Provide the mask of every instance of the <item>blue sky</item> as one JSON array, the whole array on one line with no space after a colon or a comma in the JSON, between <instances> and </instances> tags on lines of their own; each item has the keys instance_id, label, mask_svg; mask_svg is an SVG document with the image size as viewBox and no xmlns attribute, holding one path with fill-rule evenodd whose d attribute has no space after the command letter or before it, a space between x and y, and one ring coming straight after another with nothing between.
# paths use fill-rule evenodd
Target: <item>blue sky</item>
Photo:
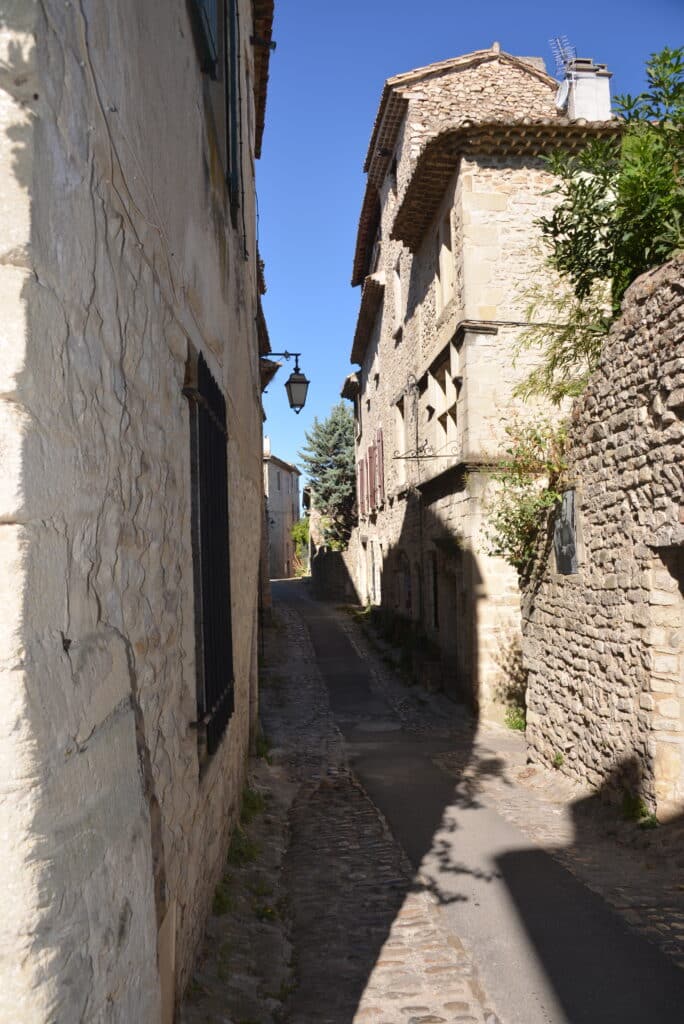
<instances>
[{"instance_id":1,"label":"blue sky","mask_svg":"<svg viewBox=\"0 0 684 1024\"><path fill-rule=\"evenodd\" d=\"M526 0L490 0L477 4L443 0L350 0L338 3L313 0L276 0L274 35L278 47L271 57L267 113L262 157L257 167L260 249L266 265L267 292L263 301L273 350L302 351L301 367L311 381L307 405L298 416L289 410L283 385L294 363L285 363L263 397L268 420L264 426L276 455L294 463L315 416L323 420L337 400L345 376L353 370L349 358L361 292L350 284L356 230L365 181L362 167L383 84L387 77L499 42L507 53L542 56L553 72L549 37L566 34L580 55L606 64L613 73L612 93L639 92L644 87L643 68L648 55L664 46L684 45L684 0L573 0L564 4L542 4Z\"/></svg>"}]
</instances>

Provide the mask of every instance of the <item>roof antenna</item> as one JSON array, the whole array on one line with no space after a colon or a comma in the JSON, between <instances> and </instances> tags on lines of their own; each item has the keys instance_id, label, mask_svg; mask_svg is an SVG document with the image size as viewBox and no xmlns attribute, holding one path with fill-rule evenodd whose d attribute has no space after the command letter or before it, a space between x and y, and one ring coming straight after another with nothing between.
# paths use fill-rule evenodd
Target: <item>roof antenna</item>
<instances>
[{"instance_id":1,"label":"roof antenna","mask_svg":"<svg viewBox=\"0 0 684 1024\"><path fill-rule=\"evenodd\" d=\"M569 64L576 59L576 48L570 42L567 36L564 35L560 36L556 36L549 40L549 44L555 60L557 77L565 78L567 75Z\"/></svg>"},{"instance_id":2,"label":"roof antenna","mask_svg":"<svg viewBox=\"0 0 684 1024\"><path fill-rule=\"evenodd\" d=\"M556 97L556 106L559 111L565 111L568 104L571 74L570 66L576 59L576 49L570 42L566 35L553 37L549 42L556 63L556 74L561 80Z\"/></svg>"}]
</instances>

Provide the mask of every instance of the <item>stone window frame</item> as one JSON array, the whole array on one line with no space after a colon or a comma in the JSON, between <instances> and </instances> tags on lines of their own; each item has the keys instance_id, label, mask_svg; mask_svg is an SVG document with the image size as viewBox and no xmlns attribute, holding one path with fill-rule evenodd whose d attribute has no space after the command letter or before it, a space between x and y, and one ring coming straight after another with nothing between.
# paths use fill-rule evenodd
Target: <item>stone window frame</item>
<instances>
[{"instance_id":1,"label":"stone window frame","mask_svg":"<svg viewBox=\"0 0 684 1024\"><path fill-rule=\"evenodd\" d=\"M585 548L581 512L583 494L580 486L575 484L566 486L562 492L562 497L571 492L574 496L574 521L573 525L575 550L575 570L570 572L563 572L559 567L556 548L556 533L561 506L556 507L554 515L551 546L553 553L552 563L554 576L579 577L585 564Z\"/></svg>"}]
</instances>

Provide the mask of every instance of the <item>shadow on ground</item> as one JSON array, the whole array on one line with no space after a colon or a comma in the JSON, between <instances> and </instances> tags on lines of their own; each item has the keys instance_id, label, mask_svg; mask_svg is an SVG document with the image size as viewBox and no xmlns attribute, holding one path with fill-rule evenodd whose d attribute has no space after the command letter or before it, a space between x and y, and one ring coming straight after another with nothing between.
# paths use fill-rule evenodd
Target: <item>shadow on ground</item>
<instances>
[{"instance_id":1,"label":"shadow on ground","mask_svg":"<svg viewBox=\"0 0 684 1024\"><path fill-rule=\"evenodd\" d=\"M333 606L311 599L305 582L293 581L274 586L274 599L295 610L307 625L319 669L328 689L331 712L344 740L353 774L317 783L296 809L293 843L304 835L307 869L299 878L293 909L296 936L309 951L299 970L303 1000L291 1022L351 1022L373 971L388 955L383 948L407 894L426 889L441 906L449 930L467 941L496 1004L507 1009L501 1016L509 1024L622 1022L672 1022L684 1004L684 974L656 946L628 928L624 920L545 850L534 848L524 834L489 808L479 795L483 782L493 778L506 779L506 760L477 746L475 721L464 708L450 703L450 720L434 715L418 688L383 692ZM573 851L580 860L594 837L589 822L602 795L597 793L590 810L578 803ZM411 863L399 863L371 805L378 806ZM452 775L437 767L445 752L451 755ZM658 834L679 829L681 822L661 827ZM329 992L325 1016L319 1001ZM458 778L452 778L455 752Z\"/></svg>"}]
</instances>

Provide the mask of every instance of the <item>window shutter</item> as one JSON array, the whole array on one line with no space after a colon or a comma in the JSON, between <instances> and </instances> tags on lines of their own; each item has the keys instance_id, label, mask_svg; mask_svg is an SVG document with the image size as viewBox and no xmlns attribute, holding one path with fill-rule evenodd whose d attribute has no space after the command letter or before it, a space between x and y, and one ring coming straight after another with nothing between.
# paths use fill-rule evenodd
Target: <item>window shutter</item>
<instances>
[{"instance_id":1,"label":"window shutter","mask_svg":"<svg viewBox=\"0 0 684 1024\"><path fill-rule=\"evenodd\" d=\"M371 510L375 509L377 502L376 471L376 452L375 447L372 443L368 448L369 470L369 485L370 499L369 503Z\"/></svg>"},{"instance_id":2,"label":"window shutter","mask_svg":"<svg viewBox=\"0 0 684 1024\"><path fill-rule=\"evenodd\" d=\"M363 460L360 460L357 464L357 500L358 512L360 516L366 515L365 514L363 495Z\"/></svg>"},{"instance_id":3,"label":"window shutter","mask_svg":"<svg viewBox=\"0 0 684 1024\"><path fill-rule=\"evenodd\" d=\"M384 457L383 436L382 427L377 430L377 470L378 492L378 505L383 504L385 499L384 463Z\"/></svg>"},{"instance_id":4,"label":"window shutter","mask_svg":"<svg viewBox=\"0 0 684 1024\"><path fill-rule=\"evenodd\" d=\"M368 456L366 455L363 460L364 478L364 512L367 516L370 510L369 505L369 475Z\"/></svg>"}]
</instances>

